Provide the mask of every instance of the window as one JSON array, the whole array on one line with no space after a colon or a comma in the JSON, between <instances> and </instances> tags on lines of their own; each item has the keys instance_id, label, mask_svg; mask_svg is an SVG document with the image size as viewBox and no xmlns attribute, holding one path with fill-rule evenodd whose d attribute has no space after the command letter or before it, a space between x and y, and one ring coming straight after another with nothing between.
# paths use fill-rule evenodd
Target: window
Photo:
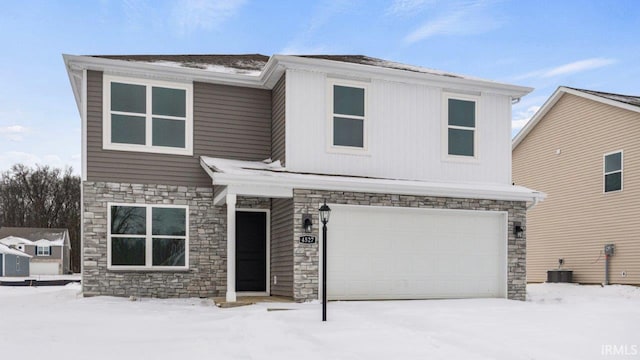
<instances>
[{"instance_id":1,"label":"window","mask_svg":"<svg viewBox=\"0 0 640 360\"><path fill-rule=\"evenodd\" d=\"M110 204L108 218L109 227L108 238L108 264L110 269L174 269L188 269L188 207L168 205Z\"/></svg>"},{"instance_id":2,"label":"window","mask_svg":"<svg viewBox=\"0 0 640 360\"><path fill-rule=\"evenodd\" d=\"M330 144L332 148L344 150L354 150L358 151L366 150L367 145L366 132L366 106L366 94L367 88L363 85L357 85L353 83L330 82L331 93L330 97L331 101L330 108L332 109L330 119L331 137Z\"/></svg>"},{"instance_id":3,"label":"window","mask_svg":"<svg viewBox=\"0 0 640 360\"><path fill-rule=\"evenodd\" d=\"M37 246L36 249L36 255L39 256L50 256L51 254L51 248L48 246Z\"/></svg>"},{"instance_id":4,"label":"window","mask_svg":"<svg viewBox=\"0 0 640 360\"><path fill-rule=\"evenodd\" d=\"M621 150L616 152L607 154L604 155L604 193L608 192L621 191L622 189L623 154Z\"/></svg>"},{"instance_id":5,"label":"window","mask_svg":"<svg viewBox=\"0 0 640 360\"><path fill-rule=\"evenodd\" d=\"M459 157L476 158L476 105L477 103L475 99L453 97L445 96L446 117L446 153L450 156Z\"/></svg>"},{"instance_id":6,"label":"window","mask_svg":"<svg viewBox=\"0 0 640 360\"><path fill-rule=\"evenodd\" d=\"M146 81L114 77L105 75L103 89L104 110L103 143L105 149L188 155L192 155L192 85L171 83L155 81Z\"/></svg>"}]
</instances>

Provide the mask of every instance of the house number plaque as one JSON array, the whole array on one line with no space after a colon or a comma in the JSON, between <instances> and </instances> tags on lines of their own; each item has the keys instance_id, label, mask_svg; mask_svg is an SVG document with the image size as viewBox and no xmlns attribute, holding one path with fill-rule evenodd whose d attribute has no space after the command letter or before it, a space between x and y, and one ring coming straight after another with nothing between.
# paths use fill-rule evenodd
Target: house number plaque
<instances>
[{"instance_id":1,"label":"house number plaque","mask_svg":"<svg viewBox=\"0 0 640 360\"><path fill-rule=\"evenodd\" d=\"M316 243L316 236L300 236L300 243L307 244L311 244Z\"/></svg>"}]
</instances>

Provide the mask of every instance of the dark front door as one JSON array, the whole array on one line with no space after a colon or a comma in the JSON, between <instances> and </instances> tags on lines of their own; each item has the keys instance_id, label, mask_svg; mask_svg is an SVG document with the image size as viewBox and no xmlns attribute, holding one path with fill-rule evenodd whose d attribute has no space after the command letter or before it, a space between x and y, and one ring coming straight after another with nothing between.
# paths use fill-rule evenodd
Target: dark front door
<instances>
[{"instance_id":1,"label":"dark front door","mask_svg":"<svg viewBox=\"0 0 640 360\"><path fill-rule=\"evenodd\" d=\"M266 222L266 212L260 212L238 211L236 214L236 291L243 291L266 292L266 247L267 243Z\"/></svg>"}]
</instances>

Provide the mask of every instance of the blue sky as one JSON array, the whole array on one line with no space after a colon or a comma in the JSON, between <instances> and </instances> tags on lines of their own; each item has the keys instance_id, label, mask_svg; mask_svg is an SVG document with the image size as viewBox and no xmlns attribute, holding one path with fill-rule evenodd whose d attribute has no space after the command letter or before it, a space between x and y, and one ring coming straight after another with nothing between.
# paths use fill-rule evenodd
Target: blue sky
<instances>
[{"instance_id":1,"label":"blue sky","mask_svg":"<svg viewBox=\"0 0 640 360\"><path fill-rule=\"evenodd\" d=\"M196 0L172 1L148 0L54 1L0 1L0 171L6 170L15 162L46 164L59 167L72 166L77 174L80 170L80 119L60 54L140 54L261 53L267 55L278 53L305 53L360 54L467 75L532 87L536 89L513 108L514 134L559 85L563 85L640 96L640 2L635 0L586 1L396 0L382 1L360 0L281 1L275 0Z\"/></svg>"}]
</instances>

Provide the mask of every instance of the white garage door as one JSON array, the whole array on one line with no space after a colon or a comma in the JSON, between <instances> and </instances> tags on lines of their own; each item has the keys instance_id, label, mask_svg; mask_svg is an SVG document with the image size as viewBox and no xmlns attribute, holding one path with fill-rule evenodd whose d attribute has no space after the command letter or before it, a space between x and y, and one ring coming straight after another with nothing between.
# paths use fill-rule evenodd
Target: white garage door
<instances>
[{"instance_id":1,"label":"white garage door","mask_svg":"<svg viewBox=\"0 0 640 360\"><path fill-rule=\"evenodd\" d=\"M362 206L330 205L332 209L328 230L327 297L334 300L454 298L479 297L506 297L506 286L507 214L502 212L405 208Z\"/></svg>"},{"instance_id":2,"label":"white garage door","mask_svg":"<svg viewBox=\"0 0 640 360\"><path fill-rule=\"evenodd\" d=\"M29 270L30 275L55 275L59 274L59 263L49 263L35 262L31 262Z\"/></svg>"}]
</instances>

